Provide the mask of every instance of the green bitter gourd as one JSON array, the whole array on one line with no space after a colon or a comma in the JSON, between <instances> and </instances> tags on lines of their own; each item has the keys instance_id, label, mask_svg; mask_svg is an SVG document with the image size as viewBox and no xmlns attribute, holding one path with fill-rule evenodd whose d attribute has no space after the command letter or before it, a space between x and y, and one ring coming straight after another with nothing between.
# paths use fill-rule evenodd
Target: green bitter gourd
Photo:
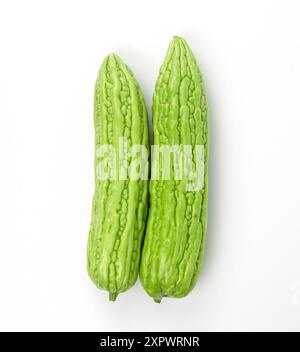
<instances>
[{"instance_id":1,"label":"green bitter gourd","mask_svg":"<svg viewBox=\"0 0 300 352\"><path fill-rule=\"evenodd\" d=\"M201 189L187 187L189 182L187 175L181 179L176 178L176 162L175 153L171 159L171 171L169 180L164 180L162 176L162 170L165 165L159 152L157 165L153 164L150 185L150 207L141 262L140 275L142 284L148 294L153 297L156 302L160 302L163 297L184 297L192 290L196 283L201 269L206 232L207 216L208 146L208 106L202 78L197 63L191 50L184 39L175 36L170 44L158 77L153 98L153 124L154 146L168 146L179 145L182 151L185 145L190 145L192 149L192 164L195 171L195 163L199 161L196 156L196 145L202 146L202 185ZM157 179L153 178L154 171L158 173Z\"/></svg>"},{"instance_id":2,"label":"green bitter gourd","mask_svg":"<svg viewBox=\"0 0 300 352\"><path fill-rule=\"evenodd\" d=\"M111 172L112 164L111 153L98 155L99 147L108 145L115 149L118 162L120 147L120 138L125 138L128 149L134 145L143 145L149 152L148 118L143 96L136 80L132 72L117 55L111 54L106 57L100 69L95 86L94 101L95 155L95 189L92 208L92 217L88 242L87 265L89 275L98 288L109 291L109 300L115 300L118 294L125 291L133 285L137 279L139 268L141 245L144 233L148 209L148 177L137 179L119 178L122 166L135 158L133 156L123 160L119 168L116 162L118 172L116 178L112 177L113 172L109 173L107 179L98 177L97 172L99 162L107 155L107 166Z\"/></svg>"}]
</instances>

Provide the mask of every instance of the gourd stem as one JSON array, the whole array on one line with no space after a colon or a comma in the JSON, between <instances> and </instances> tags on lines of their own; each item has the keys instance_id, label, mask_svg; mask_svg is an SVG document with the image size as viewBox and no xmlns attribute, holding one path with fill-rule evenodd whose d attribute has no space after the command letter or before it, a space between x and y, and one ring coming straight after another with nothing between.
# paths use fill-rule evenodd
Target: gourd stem
<instances>
[{"instance_id":1,"label":"gourd stem","mask_svg":"<svg viewBox=\"0 0 300 352\"><path fill-rule=\"evenodd\" d=\"M161 303L162 297L155 297L154 300L155 303Z\"/></svg>"},{"instance_id":2,"label":"gourd stem","mask_svg":"<svg viewBox=\"0 0 300 352\"><path fill-rule=\"evenodd\" d=\"M116 292L109 292L109 300L111 301L115 301L118 295L118 293Z\"/></svg>"}]
</instances>

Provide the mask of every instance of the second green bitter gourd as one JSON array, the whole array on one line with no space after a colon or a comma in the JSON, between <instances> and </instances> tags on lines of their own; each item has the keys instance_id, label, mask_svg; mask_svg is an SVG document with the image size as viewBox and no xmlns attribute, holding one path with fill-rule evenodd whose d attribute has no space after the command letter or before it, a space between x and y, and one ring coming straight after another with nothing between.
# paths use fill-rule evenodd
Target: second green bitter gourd
<instances>
[{"instance_id":1,"label":"second green bitter gourd","mask_svg":"<svg viewBox=\"0 0 300 352\"><path fill-rule=\"evenodd\" d=\"M200 190L188 188L188 178L178 179L175 174L175 156L172 158L170 180L154 179L153 175L156 171L161 176L163 166L160 155L158 159L158 172L155 165L152 165L152 178L150 182L150 209L141 260L140 275L142 284L149 295L153 297L156 302L160 302L163 297L184 297L192 290L196 283L201 269L206 234L207 214L208 166L208 106L202 78L194 56L191 50L184 39L175 36L170 44L158 77L153 98L153 123L154 146L169 146L178 145L183 149L185 145L191 145L193 169L197 166L196 146L202 146L202 157L203 167L200 173L202 186Z\"/></svg>"}]
</instances>

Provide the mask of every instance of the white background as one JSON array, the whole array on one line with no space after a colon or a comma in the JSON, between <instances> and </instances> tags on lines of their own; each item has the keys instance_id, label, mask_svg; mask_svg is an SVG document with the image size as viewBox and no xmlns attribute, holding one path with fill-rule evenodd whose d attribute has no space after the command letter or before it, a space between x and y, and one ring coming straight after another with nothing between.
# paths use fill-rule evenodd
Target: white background
<instances>
[{"instance_id":1,"label":"white background","mask_svg":"<svg viewBox=\"0 0 300 352\"><path fill-rule=\"evenodd\" d=\"M300 330L300 163L300 2L295 0L160 1L12 1L0 2L0 152L1 168L0 203L0 330L47 331L132 331L163 331ZM182 300L164 299L160 305L154 304L138 283L114 303L109 302L107 293L96 289L86 273L86 245L90 220L93 183L94 134L93 129L93 89L97 73L104 56L113 51L119 54L135 73L144 93L149 111L154 84L169 42L174 34L185 37L198 59L206 84L210 110L211 142L210 165L209 221L204 266L198 285L189 296Z\"/></svg>"}]
</instances>

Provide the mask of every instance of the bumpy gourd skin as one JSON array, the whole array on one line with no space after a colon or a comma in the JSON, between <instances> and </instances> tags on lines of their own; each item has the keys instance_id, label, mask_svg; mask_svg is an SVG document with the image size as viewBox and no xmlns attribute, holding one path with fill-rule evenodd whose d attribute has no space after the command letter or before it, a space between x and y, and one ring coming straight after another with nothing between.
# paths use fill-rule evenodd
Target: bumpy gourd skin
<instances>
[{"instance_id":1,"label":"bumpy gourd skin","mask_svg":"<svg viewBox=\"0 0 300 352\"><path fill-rule=\"evenodd\" d=\"M200 72L194 57L186 42L182 38L174 37L170 44L156 84L153 100L153 132L155 145L192 145L194 163L194 152L196 144L204 146L204 187L198 191L187 191L185 179L177 181L172 171L170 180L150 180L150 209L142 255L140 272L141 282L148 294L153 297L156 302L160 302L163 297L184 297L192 290L196 283L201 269L206 232L207 215L208 147L208 108L203 83Z\"/></svg>"},{"instance_id":2,"label":"bumpy gourd skin","mask_svg":"<svg viewBox=\"0 0 300 352\"><path fill-rule=\"evenodd\" d=\"M97 176L97 148L102 145L113 145L118 156L119 150L119 137L126 137L128 148L135 144L142 145L149 149L148 117L143 97L137 82L130 70L116 54L110 54L104 61L99 72L95 87L94 102L95 152L95 190L93 198L92 215L88 244L87 263L89 275L98 288L109 291L109 300L115 300L118 294L125 291L135 283L139 269L141 247L148 210L148 180L110 180L100 180Z\"/></svg>"}]
</instances>

